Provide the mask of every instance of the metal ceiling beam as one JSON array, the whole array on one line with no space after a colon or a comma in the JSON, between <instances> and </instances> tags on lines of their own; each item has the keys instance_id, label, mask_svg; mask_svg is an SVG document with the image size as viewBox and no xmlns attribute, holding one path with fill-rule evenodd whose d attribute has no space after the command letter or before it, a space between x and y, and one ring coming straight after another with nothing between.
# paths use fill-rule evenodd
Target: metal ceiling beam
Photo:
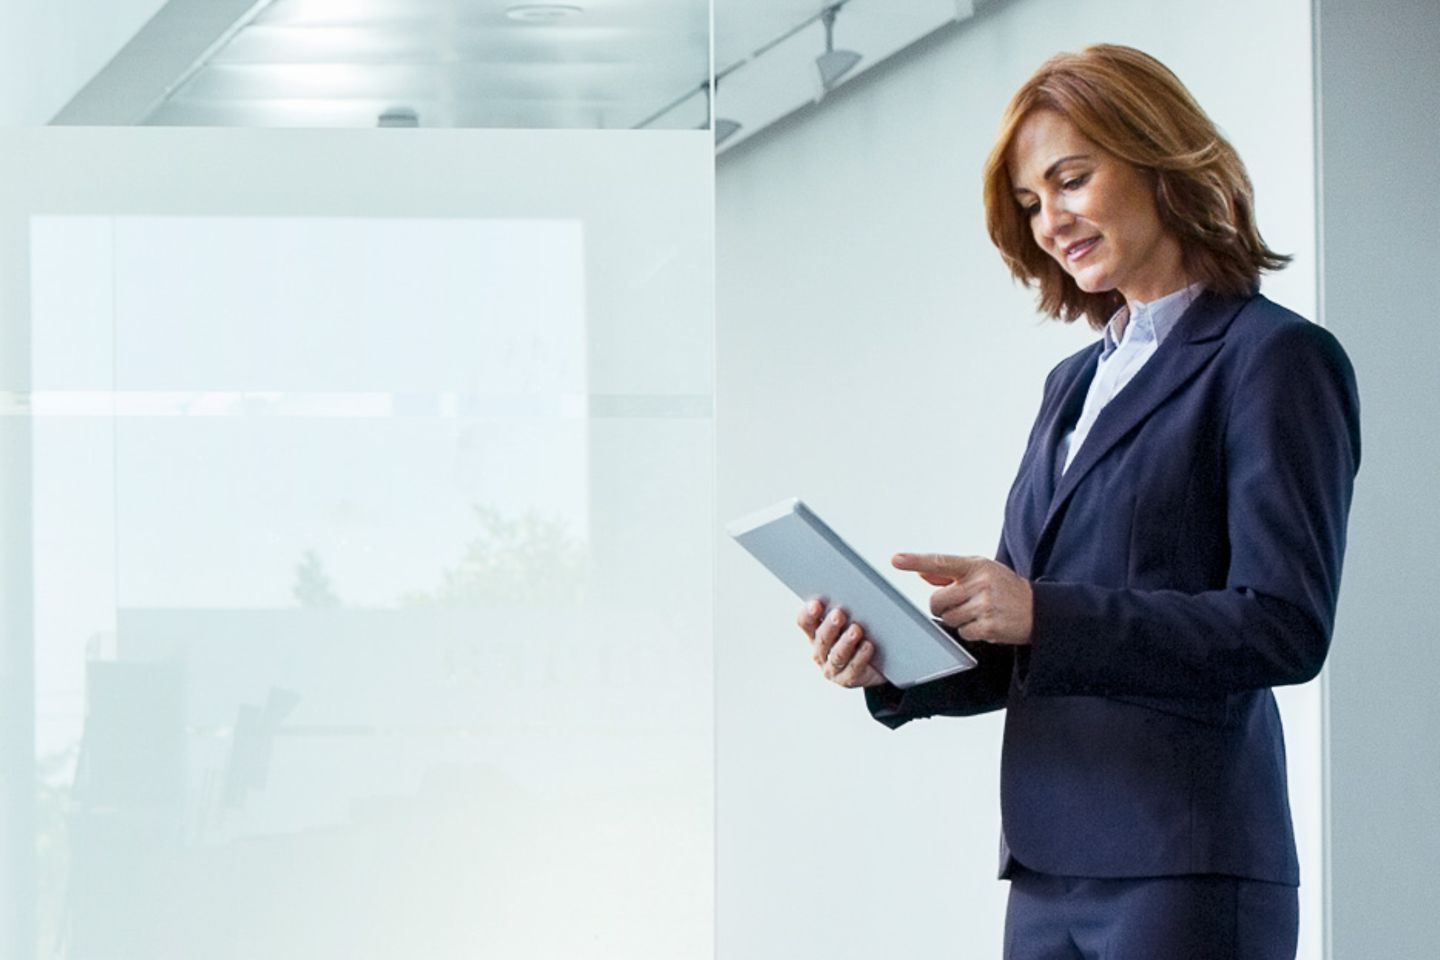
<instances>
[{"instance_id":1,"label":"metal ceiling beam","mask_svg":"<svg viewBox=\"0 0 1440 960\"><path fill-rule=\"evenodd\" d=\"M141 124L181 77L188 76L192 68L238 24L249 21L252 12L268 4L267 0L169 0L138 33L50 122L55 125L100 125L127 126Z\"/></svg>"}]
</instances>

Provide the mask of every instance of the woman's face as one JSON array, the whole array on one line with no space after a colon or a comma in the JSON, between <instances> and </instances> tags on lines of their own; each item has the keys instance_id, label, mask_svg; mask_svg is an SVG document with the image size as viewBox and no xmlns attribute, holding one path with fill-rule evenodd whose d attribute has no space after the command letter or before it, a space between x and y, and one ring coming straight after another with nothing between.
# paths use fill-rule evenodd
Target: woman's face
<instances>
[{"instance_id":1,"label":"woman's face","mask_svg":"<svg viewBox=\"0 0 1440 960\"><path fill-rule=\"evenodd\" d=\"M1140 170L1099 148L1059 112L1043 109L1031 112L1019 126L1009 154L1009 172L1016 199L1029 220L1035 242L1071 275L1081 290L1091 293L1119 290L1127 300L1151 301L1186 285L1179 242L1160 222L1150 184Z\"/></svg>"}]
</instances>

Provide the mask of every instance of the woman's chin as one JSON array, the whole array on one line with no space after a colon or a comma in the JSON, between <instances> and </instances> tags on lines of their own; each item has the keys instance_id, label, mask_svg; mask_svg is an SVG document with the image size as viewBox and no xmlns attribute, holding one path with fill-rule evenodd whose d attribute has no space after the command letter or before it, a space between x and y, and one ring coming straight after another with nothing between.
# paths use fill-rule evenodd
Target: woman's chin
<instances>
[{"instance_id":1,"label":"woman's chin","mask_svg":"<svg viewBox=\"0 0 1440 960\"><path fill-rule=\"evenodd\" d=\"M1102 279L1087 277L1083 275L1077 275L1073 277L1078 288L1086 294L1096 294L1107 293L1114 289L1114 285L1106 283Z\"/></svg>"}]
</instances>

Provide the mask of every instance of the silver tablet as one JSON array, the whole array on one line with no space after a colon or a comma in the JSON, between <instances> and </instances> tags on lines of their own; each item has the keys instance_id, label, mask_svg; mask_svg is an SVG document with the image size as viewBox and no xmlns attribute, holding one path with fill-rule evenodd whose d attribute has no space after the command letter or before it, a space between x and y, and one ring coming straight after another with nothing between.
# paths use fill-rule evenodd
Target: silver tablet
<instances>
[{"instance_id":1,"label":"silver tablet","mask_svg":"<svg viewBox=\"0 0 1440 960\"><path fill-rule=\"evenodd\" d=\"M944 628L913 604L797 498L789 499L728 524L726 532L804 600L822 598L828 606L841 605L852 620L860 623L877 650L872 663L893 685L904 688L971 668L977 662Z\"/></svg>"}]
</instances>

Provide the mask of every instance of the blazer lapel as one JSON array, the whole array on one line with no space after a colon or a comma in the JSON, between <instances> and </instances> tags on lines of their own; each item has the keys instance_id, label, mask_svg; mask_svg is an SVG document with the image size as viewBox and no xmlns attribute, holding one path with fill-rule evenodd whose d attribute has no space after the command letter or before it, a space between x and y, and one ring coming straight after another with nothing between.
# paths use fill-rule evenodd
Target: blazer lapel
<instances>
[{"instance_id":1,"label":"blazer lapel","mask_svg":"<svg viewBox=\"0 0 1440 960\"><path fill-rule=\"evenodd\" d=\"M1037 541L1032 571L1043 561L1042 547L1053 537L1066 501L1091 470L1121 440L1138 427L1171 396L1187 384L1220 349L1224 331L1245 301L1225 298L1205 293L1183 314L1170 335L1134 377L1101 412L1084 442L1056 487ZM1050 457L1051 477L1055 468L1053 442Z\"/></svg>"},{"instance_id":2,"label":"blazer lapel","mask_svg":"<svg viewBox=\"0 0 1440 960\"><path fill-rule=\"evenodd\" d=\"M1037 492L1041 493L1046 510L1054 498L1059 460L1058 445L1065 431L1073 427L1078 420L1089 388L1097 369L1096 362L1100 352L1099 343L1087 353L1077 372L1061 390L1059 398L1044 426L1039 455L1039 475L1037 479Z\"/></svg>"},{"instance_id":3,"label":"blazer lapel","mask_svg":"<svg viewBox=\"0 0 1440 960\"><path fill-rule=\"evenodd\" d=\"M1054 494L1058 443L1065 430L1077 420L1095 370L1100 347L1099 343L1068 361L1069 367L1047 393L1035 428L1017 474L1017 479L1006 505L1005 528L1009 552L1018 572L1023 576L1028 575L1030 562Z\"/></svg>"}]
</instances>

